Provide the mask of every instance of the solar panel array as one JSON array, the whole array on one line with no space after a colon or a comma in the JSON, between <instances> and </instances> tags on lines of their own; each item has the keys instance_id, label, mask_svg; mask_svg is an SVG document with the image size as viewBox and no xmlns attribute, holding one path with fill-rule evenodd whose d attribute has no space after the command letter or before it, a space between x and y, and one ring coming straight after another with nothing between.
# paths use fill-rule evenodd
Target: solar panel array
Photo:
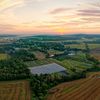
<instances>
[{"instance_id":1,"label":"solar panel array","mask_svg":"<svg viewBox=\"0 0 100 100\"><path fill-rule=\"evenodd\" d=\"M41 65L43 66L34 67L30 68L31 73L34 74L39 74L37 75L44 74L49 74L53 73L66 71L67 70L63 67L55 63L51 63L53 64Z\"/></svg>"}]
</instances>

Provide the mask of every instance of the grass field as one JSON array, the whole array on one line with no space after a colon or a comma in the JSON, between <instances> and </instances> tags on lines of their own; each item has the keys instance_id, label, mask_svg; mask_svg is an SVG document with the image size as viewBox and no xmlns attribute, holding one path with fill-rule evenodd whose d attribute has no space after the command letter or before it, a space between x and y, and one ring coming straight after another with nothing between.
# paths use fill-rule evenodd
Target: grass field
<instances>
[{"instance_id":1,"label":"grass field","mask_svg":"<svg viewBox=\"0 0 100 100\"><path fill-rule=\"evenodd\" d=\"M67 47L76 48L81 49L85 49L85 44L83 43L79 44L74 44L64 45ZM100 44L88 44L89 48L91 49L100 48Z\"/></svg>"},{"instance_id":2,"label":"grass field","mask_svg":"<svg viewBox=\"0 0 100 100\"><path fill-rule=\"evenodd\" d=\"M72 69L76 69L76 71L84 71L93 67L92 63L89 63L88 61L88 63L77 60L69 59L65 59L60 61L55 59L50 59L54 62L57 63L62 66L65 67L70 74L73 73L72 70Z\"/></svg>"},{"instance_id":3,"label":"grass field","mask_svg":"<svg viewBox=\"0 0 100 100\"><path fill-rule=\"evenodd\" d=\"M63 52L56 50L48 50L49 55L59 54L63 53Z\"/></svg>"},{"instance_id":4,"label":"grass field","mask_svg":"<svg viewBox=\"0 0 100 100\"><path fill-rule=\"evenodd\" d=\"M100 72L97 72L95 73L84 79L82 79L70 82L64 83L61 84L53 88L49 91L49 96L48 94L47 100L100 100L100 94L99 96L100 90Z\"/></svg>"},{"instance_id":5,"label":"grass field","mask_svg":"<svg viewBox=\"0 0 100 100\"><path fill-rule=\"evenodd\" d=\"M0 100L31 100L31 95L30 94L31 92L30 91L29 82L25 80L21 80L23 81L13 81L9 82L11 81L7 82L8 81L4 82L0 82Z\"/></svg>"},{"instance_id":6,"label":"grass field","mask_svg":"<svg viewBox=\"0 0 100 100\"><path fill-rule=\"evenodd\" d=\"M89 44L90 49L93 49L100 48L100 44Z\"/></svg>"},{"instance_id":7,"label":"grass field","mask_svg":"<svg viewBox=\"0 0 100 100\"><path fill-rule=\"evenodd\" d=\"M8 58L10 56L6 54L1 53L3 54L0 53L0 60L4 60Z\"/></svg>"},{"instance_id":8,"label":"grass field","mask_svg":"<svg viewBox=\"0 0 100 100\"><path fill-rule=\"evenodd\" d=\"M81 49L85 49L85 45L83 43L81 44L73 44L65 45L65 47L76 48Z\"/></svg>"}]
</instances>

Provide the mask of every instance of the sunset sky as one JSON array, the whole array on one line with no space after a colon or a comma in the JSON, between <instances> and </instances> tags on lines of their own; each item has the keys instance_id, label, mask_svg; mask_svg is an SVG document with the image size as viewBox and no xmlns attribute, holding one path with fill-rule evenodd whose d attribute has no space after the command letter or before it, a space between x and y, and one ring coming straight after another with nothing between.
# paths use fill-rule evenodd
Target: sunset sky
<instances>
[{"instance_id":1,"label":"sunset sky","mask_svg":"<svg viewBox=\"0 0 100 100\"><path fill-rule=\"evenodd\" d=\"M40 33L45 34L55 34L53 33L59 34L78 33L100 33L100 0L0 0L0 34L23 34L36 34Z\"/></svg>"}]
</instances>

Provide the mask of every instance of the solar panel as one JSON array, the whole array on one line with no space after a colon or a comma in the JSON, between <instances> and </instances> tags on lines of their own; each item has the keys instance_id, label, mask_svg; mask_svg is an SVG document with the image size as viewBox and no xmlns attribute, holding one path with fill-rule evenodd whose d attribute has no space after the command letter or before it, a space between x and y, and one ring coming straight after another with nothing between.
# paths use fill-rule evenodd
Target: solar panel
<instances>
[{"instance_id":1,"label":"solar panel","mask_svg":"<svg viewBox=\"0 0 100 100\"><path fill-rule=\"evenodd\" d=\"M43 66L34 67L30 68L31 73L34 74L49 74L53 73L66 71L67 70L63 67L55 63L51 63L53 64L41 65Z\"/></svg>"}]
</instances>

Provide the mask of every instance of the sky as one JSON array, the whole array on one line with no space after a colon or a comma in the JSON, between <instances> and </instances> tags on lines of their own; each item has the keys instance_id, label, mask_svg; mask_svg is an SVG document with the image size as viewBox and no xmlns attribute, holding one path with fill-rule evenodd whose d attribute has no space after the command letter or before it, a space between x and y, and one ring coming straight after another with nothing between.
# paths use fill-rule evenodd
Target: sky
<instances>
[{"instance_id":1,"label":"sky","mask_svg":"<svg viewBox=\"0 0 100 100\"><path fill-rule=\"evenodd\" d=\"M0 0L0 34L63 34L84 33L88 33L93 34L91 33L99 34L100 32L100 0Z\"/></svg>"}]
</instances>

